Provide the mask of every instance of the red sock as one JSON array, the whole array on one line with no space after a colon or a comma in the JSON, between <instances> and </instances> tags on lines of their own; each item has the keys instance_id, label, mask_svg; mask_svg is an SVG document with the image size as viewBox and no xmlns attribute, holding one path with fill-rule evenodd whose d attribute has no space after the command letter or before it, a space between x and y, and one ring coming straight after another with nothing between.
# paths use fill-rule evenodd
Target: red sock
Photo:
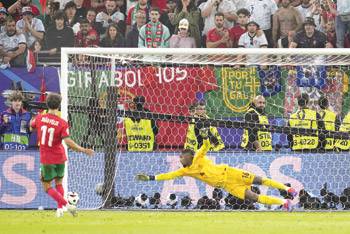
<instances>
[{"instance_id":1,"label":"red sock","mask_svg":"<svg viewBox=\"0 0 350 234\"><path fill-rule=\"evenodd\" d=\"M61 204L65 206L67 203L67 202L60 193L55 190L56 189L50 188L47 191L48 195L52 197L58 204Z\"/></svg>"},{"instance_id":2,"label":"red sock","mask_svg":"<svg viewBox=\"0 0 350 234\"><path fill-rule=\"evenodd\" d=\"M64 196L64 189L62 185L63 184L57 184L56 186L56 190L63 198ZM58 208L62 208L64 206L60 203L58 203Z\"/></svg>"}]
</instances>

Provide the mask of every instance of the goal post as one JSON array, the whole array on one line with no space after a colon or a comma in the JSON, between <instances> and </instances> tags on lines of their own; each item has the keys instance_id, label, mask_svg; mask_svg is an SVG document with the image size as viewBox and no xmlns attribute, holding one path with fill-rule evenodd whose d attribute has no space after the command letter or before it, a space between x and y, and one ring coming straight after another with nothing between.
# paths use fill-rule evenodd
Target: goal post
<instances>
[{"instance_id":1,"label":"goal post","mask_svg":"<svg viewBox=\"0 0 350 234\"><path fill-rule=\"evenodd\" d=\"M80 193L82 208L115 207L133 207L141 200L146 202L136 207L171 208L167 201L172 192L179 200L175 208L187 208L179 203L188 196L192 202L192 208L240 209L270 209L251 204L241 203L225 193L220 204L215 199L214 189L189 177L169 181L142 183L135 180L136 173L157 174L175 170L181 167L178 156L182 149L189 147L195 149L201 144L197 129L205 127L218 139L218 147L207 154L211 160L250 171L260 176L266 176L285 183L289 183L299 191L303 191L300 198L304 198L304 191L317 197L301 205L304 209L343 208L350 206L346 192L350 184L350 160L347 146L350 128L345 120L350 110L350 50L346 49L177 49L117 48L62 48L60 87L62 98L62 116L69 121L72 137L77 143L94 148L97 153L95 158L82 157L78 154L69 152L67 189ZM324 120L324 128L302 127L291 120L298 119L298 99L302 94L308 94L309 100L307 107L314 113L324 113L318 104L321 97L327 99L329 110L336 115L337 127L329 127L336 121ZM263 122L246 121L245 114L251 110L253 100L259 94L267 101L263 114L267 117ZM260 145L271 144L260 152L249 149L243 144L244 138L250 142L252 133L265 135L270 141L261 140ZM149 125L131 127L148 129L148 134L128 135L126 121L138 122L143 119L150 120ZM292 146L295 141L311 145L309 149L298 150ZM278 191L259 186L260 192L280 196ZM320 148L320 139L333 143L328 149ZM326 202L331 193L338 197L338 203ZM161 205L155 206L156 193L160 194ZM318 120L307 118L311 125ZM299 197L292 200L296 205L299 201ZM208 196L208 200L202 204L204 196ZM145 109L137 109L138 103ZM129 146L134 139L135 145Z\"/></svg>"}]
</instances>

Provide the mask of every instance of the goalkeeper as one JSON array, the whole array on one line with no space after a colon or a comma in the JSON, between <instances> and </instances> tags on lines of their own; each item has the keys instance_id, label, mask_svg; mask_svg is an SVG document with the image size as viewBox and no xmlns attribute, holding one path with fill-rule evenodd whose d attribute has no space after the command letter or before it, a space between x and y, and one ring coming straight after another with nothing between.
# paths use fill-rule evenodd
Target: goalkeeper
<instances>
[{"instance_id":1,"label":"goalkeeper","mask_svg":"<svg viewBox=\"0 0 350 234\"><path fill-rule=\"evenodd\" d=\"M202 147L195 153L195 152L189 149L183 150L180 156L180 161L183 167L176 171L155 175L137 174L136 179L143 181L155 180L159 181L164 180L170 180L182 176L189 176L200 180L216 188L222 188L231 194L241 199L247 199L251 201L271 205L283 205L283 208L287 210L291 210L291 205L290 200L287 200L276 197L264 195L259 195L251 191L250 188L252 184L263 185L281 190L285 190L286 192L294 197L298 194L294 189L274 180L257 176L249 172L223 164L217 165L208 159L206 155L210 148L211 142L208 138L208 129L201 129L201 134L204 139Z\"/></svg>"}]
</instances>

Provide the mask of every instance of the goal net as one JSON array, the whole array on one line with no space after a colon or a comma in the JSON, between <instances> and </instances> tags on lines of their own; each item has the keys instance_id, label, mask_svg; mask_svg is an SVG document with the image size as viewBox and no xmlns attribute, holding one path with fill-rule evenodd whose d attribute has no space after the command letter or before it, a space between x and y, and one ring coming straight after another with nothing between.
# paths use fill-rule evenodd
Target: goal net
<instances>
[{"instance_id":1,"label":"goal net","mask_svg":"<svg viewBox=\"0 0 350 234\"><path fill-rule=\"evenodd\" d=\"M68 190L78 192L81 199L80 208L114 208L223 209L280 209L276 207L268 207L241 200L220 189L216 189L190 177L186 177L165 181L140 182L135 180L135 175L141 173L152 175L173 171L182 167L179 160L179 154L184 148L196 150L204 143L200 133L203 128L208 129L214 141L207 158L218 164L222 163L252 172L259 176L268 177L293 186L300 194L292 200L298 209L350 209L350 159L349 155L350 107L349 83L350 50L277 49L266 49L262 50L238 49L231 50L201 49L186 50L178 49L141 49L63 48L60 85L63 98L62 116L69 120L71 137L81 145L94 148L97 153L92 159L69 150L68 175ZM253 190L258 193L286 197L282 192L262 186L253 186Z\"/></svg>"}]
</instances>

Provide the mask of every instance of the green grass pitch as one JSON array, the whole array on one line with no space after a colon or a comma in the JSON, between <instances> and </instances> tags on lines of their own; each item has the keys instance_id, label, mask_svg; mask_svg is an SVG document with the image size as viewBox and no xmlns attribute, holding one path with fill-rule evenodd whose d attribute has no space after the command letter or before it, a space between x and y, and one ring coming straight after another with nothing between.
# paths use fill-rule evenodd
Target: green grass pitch
<instances>
[{"instance_id":1,"label":"green grass pitch","mask_svg":"<svg viewBox=\"0 0 350 234\"><path fill-rule=\"evenodd\" d=\"M0 210L0 234L53 234L57 233L62 234L105 234L109 233L118 234L124 233L161 234L174 233L178 234L187 233L193 233L204 234L208 233L221 234L227 233L242 234L254 233L258 234L269 233L287 234L291 233L296 234L306 233L309 234L350 233L350 212L293 212L289 213L285 212L178 212L144 211L80 211L78 217L74 218L67 212L62 218L55 218L55 211L16 211Z\"/></svg>"}]
</instances>

